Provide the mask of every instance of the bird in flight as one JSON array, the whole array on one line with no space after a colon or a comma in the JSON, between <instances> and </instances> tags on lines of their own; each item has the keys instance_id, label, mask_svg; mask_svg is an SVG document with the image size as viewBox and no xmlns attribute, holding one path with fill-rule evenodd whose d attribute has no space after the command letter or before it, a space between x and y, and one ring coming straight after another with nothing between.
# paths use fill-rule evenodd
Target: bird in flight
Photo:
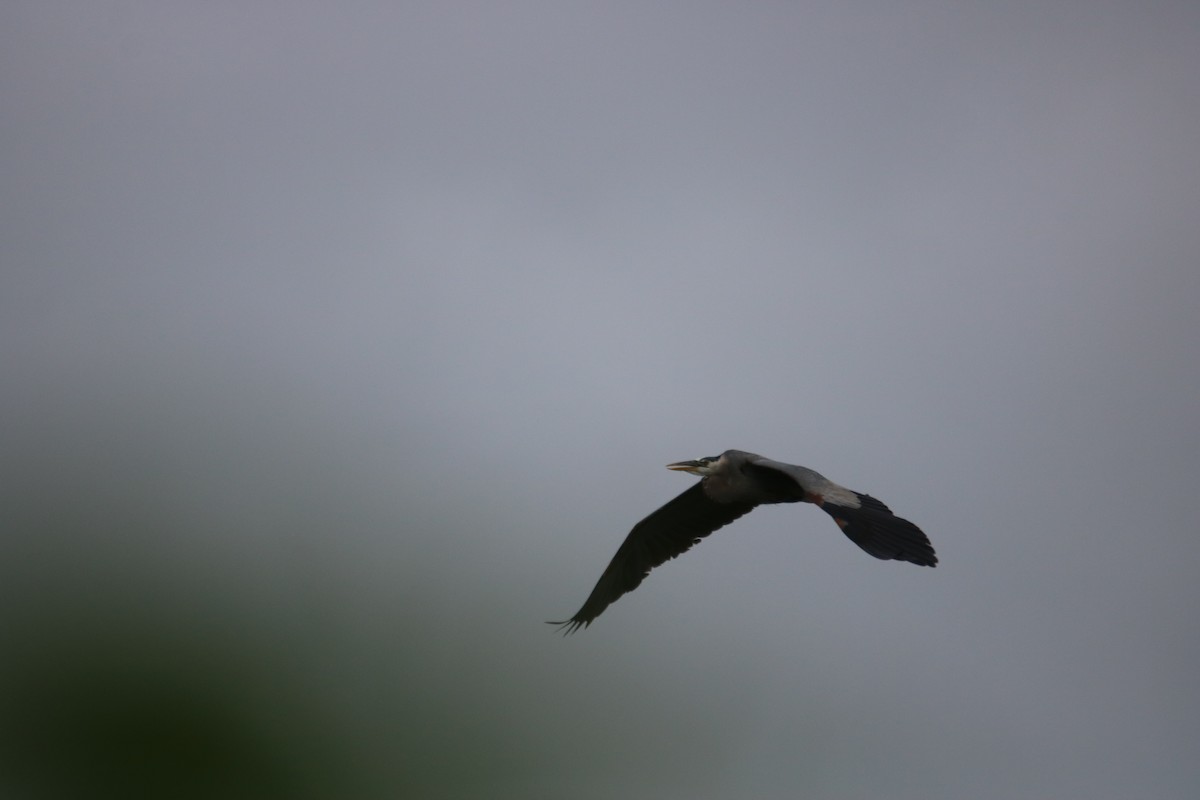
<instances>
[{"instance_id":1,"label":"bird in flight","mask_svg":"<svg viewBox=\"0 0 1200 800\"><path fill-rule=\"evenodd\" d=\"M906 561L921 566L935 567L938 559L926 535L915 524L894 515L882 501L834 483L812 469L775 461L745 451L727 450L722 455L669 464L666 468L701 476L701 480L634 526L579 611L568 620L550 623L569 633L590 625L605 609L623 595L636 589L654 568L685 552L705 537L748 513L758 505L803 502L813 503L828 514L852 542L877 559Z\"/></svg>"}]
</instances>

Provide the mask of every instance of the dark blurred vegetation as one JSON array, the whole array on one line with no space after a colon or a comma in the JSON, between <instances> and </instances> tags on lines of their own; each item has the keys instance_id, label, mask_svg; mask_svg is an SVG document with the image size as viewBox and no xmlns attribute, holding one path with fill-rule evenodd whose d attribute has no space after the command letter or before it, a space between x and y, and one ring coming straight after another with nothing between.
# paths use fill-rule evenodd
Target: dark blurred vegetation
<instances>
[{"instance_id":1,"label":"dark blurred vegetation","mask_svg":"<svg viewBox=\"0 0 1200 800\"><path fill-rule=\"evenodd\" d=\"M506 795L531 770L526 736L513 736L522 687L498 664L447 641L464 633L447 631L426 571L432 555L421 552L403 496L383 511L364 508L364 496L348 488L355 480L335 463L313 466L320 450L214 426L138 432L125 416L43 434L9 435L5 459L0 563L3 603L0 609L0 792L9 797L332 797ZM488 648L486 636L476 636L473 648Z\"/></svg>"}]
</instances>

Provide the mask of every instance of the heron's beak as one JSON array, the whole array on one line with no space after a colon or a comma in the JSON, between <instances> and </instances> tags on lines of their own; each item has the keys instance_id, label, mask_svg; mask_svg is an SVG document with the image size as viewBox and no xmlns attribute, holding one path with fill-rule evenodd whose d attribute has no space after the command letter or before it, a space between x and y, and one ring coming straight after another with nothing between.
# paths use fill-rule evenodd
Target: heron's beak
<instances>
[{"instance_id":1,"label":"heron's beak","mask_svg":"<svg viewBox=\"0 0 1200 800\"><path fill-rule=\"evenodd\" d=\"M691 474L704 477L708 472L711 465L700 461L693 460L680 462L667 465L667 469L687 472Z\"/></svg>"}]
</instances>

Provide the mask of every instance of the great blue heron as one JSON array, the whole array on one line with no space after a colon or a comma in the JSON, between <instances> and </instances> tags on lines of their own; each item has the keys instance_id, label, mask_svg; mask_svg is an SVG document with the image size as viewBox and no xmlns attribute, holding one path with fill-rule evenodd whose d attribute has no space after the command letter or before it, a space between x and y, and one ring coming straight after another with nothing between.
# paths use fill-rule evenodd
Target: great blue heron
<instances>
[{"instance_id":1,"label":"great blue heron","mask_svg":"<svg viewBox=\"0 0 1200 800\"><path fill-rule=\"evenodd\" d=\"M568 634L591 624L605 609L623 595L637 588L653 568L683 553L711 533L741 517L760 504L811 502L829 514L850 540L875 558L904 561L923 566L936 567L937 557L926 535L915 524L894 515L882 501L840 486L811 469L771 460L748 452L727 449L722 455L669 464L667 468L699 476L703 479L635 525L600 578L582 608L569 620L549 623L562 626Z\"/></svg>"}]
</instances>

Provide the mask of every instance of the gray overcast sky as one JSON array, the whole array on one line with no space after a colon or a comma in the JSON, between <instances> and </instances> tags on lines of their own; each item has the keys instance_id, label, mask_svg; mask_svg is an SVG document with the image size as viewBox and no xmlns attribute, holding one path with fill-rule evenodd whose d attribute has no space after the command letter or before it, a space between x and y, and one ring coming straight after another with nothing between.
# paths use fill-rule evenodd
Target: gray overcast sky
<instances>
[{"instance_id":1,"label":"gray overcast sky","mask_svg":"<svg viewBox=\"0 0 1200 800\"><path fill-rule=\"evenodd\" d=\"M262 796L596 797L1195 798L1200 787L1195 488L1200 480L1200 8L1192 3L140 3L11 3L0 12L0 390L6 650L25 654L3 674L9 740L26 748L8 782L34 787L70 758L128 782L246 783ZM936 571L867 558L811 507L764 508L662 569L585 632L563 641L540 622L573 613L632 524L688 485L661 465L732 448L809 466L884 501L925 528L942 558ZM144 744L167 718L231 757L157 776L105 749L113 711L97 699L48 713L59 697L120 697L122 735ZM139 716L147 679L210 700Z\"/></svg>"}]
</instances>

